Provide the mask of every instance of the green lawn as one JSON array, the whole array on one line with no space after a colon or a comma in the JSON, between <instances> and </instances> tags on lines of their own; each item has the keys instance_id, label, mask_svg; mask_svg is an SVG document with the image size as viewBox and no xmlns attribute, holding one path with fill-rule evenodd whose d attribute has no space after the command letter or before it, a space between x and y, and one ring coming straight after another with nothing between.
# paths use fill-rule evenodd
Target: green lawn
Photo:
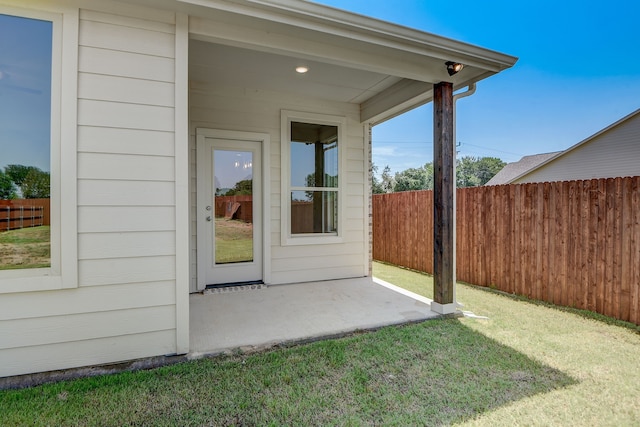
<instances>
[{"instance_id":1,"label":"green lawn","mask_svg":"<svg viewBox=\"0 0 640 427\"><path fill-rule=\"evenodd\" d=\"M202 360L153 370L71 381L14 391L0 392L0 425L297 425L417 425L524 425L627 426L640 425L640 336L637 329L609 324L572 313L511 298L460 284L456 292L466 309L489 319L464 318L432 321L401 327L387 327L379 331L254 354ZM381 278L431 296L427 290L430 277L376 263L374 273Z\"/></svg>"},{"instance_id":2,"label":"green lawn","mask_svg":"<svg viewBox=\"0 0 640 427\"><path fill-rule=\"evenodd\" d=\"M251 223L246 223L242 221L222 218L215 218L216 236L215 243L216 245L215 254L216 263L220 264L253 261L253 227Z\"/></svg>"},{"instance_id":3,"label":"green lawn","mask_svg":"<svg viewBox=\"0 0 640 427\"><path fill-rule=\"evenodd\" d=\"M558 307L543 303L530 302L470 285L459 284L456 288L457 300L464 305L463 309L489 318L485 320L466 318L459 320L463 325L538 362L563 373L577 381L571 386L517 400L503 407L481 414L466 425L515 425L640 426L640 327L589 312ZM382 279L433 299L432 278L427 275L375 262L373 274Z\"/></svg>"}]
</instances>

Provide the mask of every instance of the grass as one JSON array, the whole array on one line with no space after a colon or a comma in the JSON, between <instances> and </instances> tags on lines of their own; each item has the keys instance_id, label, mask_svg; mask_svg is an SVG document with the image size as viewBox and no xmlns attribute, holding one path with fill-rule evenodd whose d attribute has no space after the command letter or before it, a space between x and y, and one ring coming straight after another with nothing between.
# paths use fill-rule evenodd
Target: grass
<instances>
[{"instance_id":1,"label":"grass","mask_svg":"<svg viewBox=\"0 0 640 427\"><path fill-rule=\"evenodd\" d=\"M216 236L216 263L220 264L225 263L245 262L253 260L253 224L242 221L220 218L215 218Z\"/></svg>"},{"instance_id":2,"label":"grass","mask_svg":"<svg viewBox=\"0 0 640 427\"><path fill-rule=\"evenodd\" d=\"M40 226L0 232L0 270L36 268L50 267L50 226Z\"/></svg>"},{"instance_id":3,"label":"grass","mask_svg":"<svg viewBox=\"0 0 640 427\"><path fill-rule=\"evenodd\" d=\"M313 425L487 425L526 425L627 426L640 425L640 334L630 328L611 325L564 311L511 298L460 284L456 292L466 309L489 319L464 318L433 321L401 327L387 327L379 331L254 354L201 360L148 371L134 372L51 384L23 390L0 392L0 425ZM374 274L397 285L404 285L429 297L429 276L376 263Z\"/></svg>"},{"instance_id":4,"label":"grass","mask_svg":"<svg viewBox=\"0 0 640 427\"><path fill-rule=\"evenodd\" d=\"M560 371L578 381L568 387L518 400L498 409L485 412L465 425L517 425L640 426L640 327L581 310L560 307L510 296L471 285L459 284L456 288L457 300L464 304L464 309L489 319L483 320L468 318L460 319L461 323L473 330L547 366ZM374 274L380 278L428 297L433 298L432 278L427 275L375 262Z\"/></svg>"},{"instance_id":5,"label":"grass","mask_svg":"<svg viewBox=\"0 0 640 427\"><path fill-rule=\"evenodd\" d=\"M0 394L0 422L4 425L354 425L445 425L472 418L477 414L525 397L572 385L574 380L560 372L535 361L475 332L455 319L402 327L386 328L376 332L251 355L197 361L154 370L67 382Z\"/></svg>"}]
</instances>

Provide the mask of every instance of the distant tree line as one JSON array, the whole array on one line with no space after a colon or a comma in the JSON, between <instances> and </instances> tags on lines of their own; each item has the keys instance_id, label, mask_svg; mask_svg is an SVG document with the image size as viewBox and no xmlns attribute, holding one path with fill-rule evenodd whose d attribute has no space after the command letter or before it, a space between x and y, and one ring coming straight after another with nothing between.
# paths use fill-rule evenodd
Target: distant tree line
<instances>
[{"instance_id":1,"label":"distant tree line","mask_svg":"<svg viewBox=\"0 0 640 427\"><path fill-rule=\"evenodd\" d=\"M238 181L232 189L228 189L216 188L216 196L229 196L248 195L252 195L252 184L253 180L251 179L244 180Z\"/></svg>"},{"instance_id":2,"label":"distant tree line","mask_svg":"<svg viewBox=\"0 0 640 427\"><path fill-rule=\"evenodd\" d=\"M5 169L0 168L0 200L9 200L19 198L31 199L38 198L50 198L50 173L33 166L28 166L11 164L3 168Z\"/></svg>"},{"instance_id":3,"label":"distant tree line","mask_svg":"<svg viewBox=\"0 0 640 427\"><path fill-rule=\"evenodd\" d=\"M377 175L378 167L373 165L372 189L374 194L378 194L416 190L432 190L434 185L434 176L433 163L430 162L419 168L410 168L392 175L389 166L385 166L379 178ZM507 163L496 157L483 157L465 156L458 160L456 167L456 181L457 187L470 187L481 186L485 184L505 166Z\"/></svg>"}]
</instances>

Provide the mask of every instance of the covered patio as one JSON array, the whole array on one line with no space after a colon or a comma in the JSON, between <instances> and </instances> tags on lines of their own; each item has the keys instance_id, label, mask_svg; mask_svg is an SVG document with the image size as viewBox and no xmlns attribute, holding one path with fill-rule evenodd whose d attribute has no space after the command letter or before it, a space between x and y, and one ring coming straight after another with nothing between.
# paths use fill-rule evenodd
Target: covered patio
<instances>
[{"instance_id":1,"label":"covered patio","mask_svg":"<svg viewBox=\"0 0 640 427\"><path fill-rule=\"evenodd\" d=\"M430 300L370 277L270 286L248 285L240 289L236 287L217 293L199 293L190 295L190 322L192 326L190 331L191 357L239 351L253 351L281 345L288 345L344 335L355 331L372 330L386 326L418 322L441 317L441 315L431 310Z\"/></svg>"}]
</instances>

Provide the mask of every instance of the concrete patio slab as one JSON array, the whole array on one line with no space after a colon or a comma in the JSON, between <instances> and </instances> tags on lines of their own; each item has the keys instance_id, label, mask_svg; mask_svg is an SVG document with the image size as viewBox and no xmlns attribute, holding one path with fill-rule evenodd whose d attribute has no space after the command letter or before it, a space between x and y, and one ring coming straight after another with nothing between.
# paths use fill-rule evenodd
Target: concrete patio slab
<instances>
[{"instance_id":1,"label":"concrete patio slab","mask_svg":"<svg viewBox=\"0 0 640 427\"><path fill-rule=\"evenodd\" d=\"M341 335L359 330L376 329L380 327L421 321L441 316L430 310L429 300L406 292L402 293L392 285L381 285L369 277L328 281L269 286L261 289L208 294L191 294L190 299L190 347L192 356L221 353L238 349L260 349L284 343L293 343Z\"/></svg>"}]
</instances>

